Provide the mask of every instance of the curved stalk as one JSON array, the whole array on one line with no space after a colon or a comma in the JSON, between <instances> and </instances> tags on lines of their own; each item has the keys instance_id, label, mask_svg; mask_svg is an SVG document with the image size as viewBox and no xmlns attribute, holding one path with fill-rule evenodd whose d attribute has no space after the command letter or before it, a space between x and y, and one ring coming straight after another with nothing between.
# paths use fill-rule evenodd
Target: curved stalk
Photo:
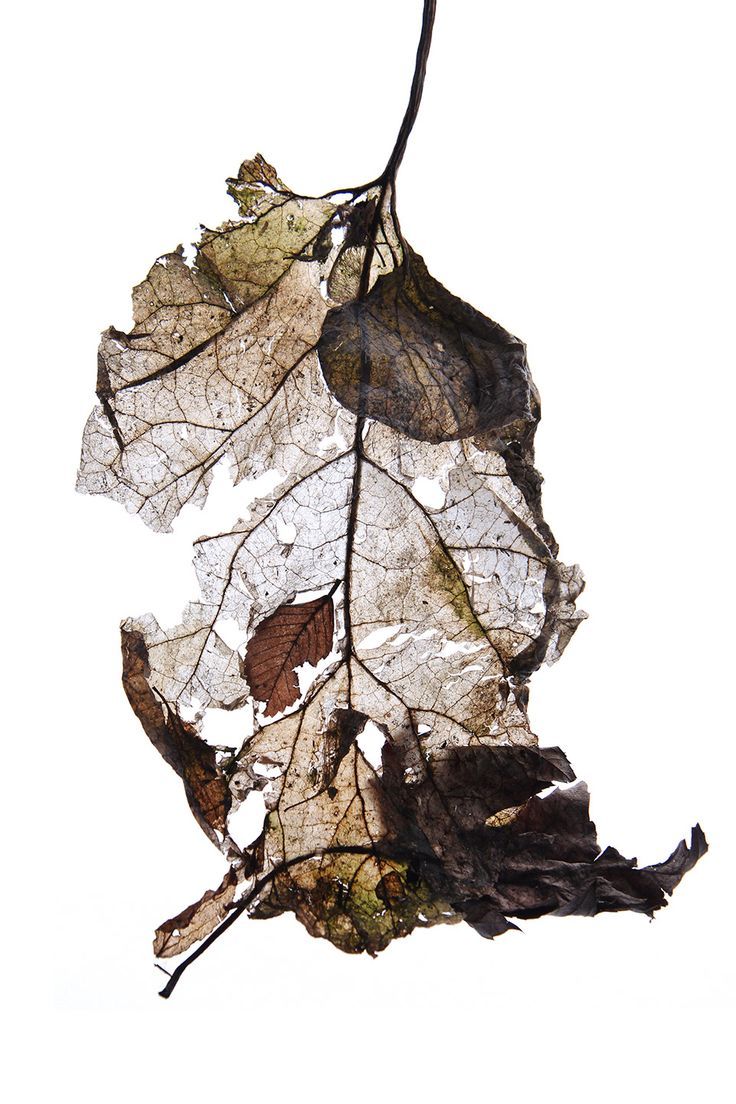
<instances>
[{"instance_id":1,"label":"curved stalk","mask_svg":"<svg viewBox=\"0 0 736 1104\"><path fill-rule=\"evenodd\" d=\"M421 33L416 56L415 68L408 105L393 149L381 178L387 182L393 182L404 155L409 137L417 117L422 97L428 57L430 52L434 20L436 12L436 0L424 0L424 7Z\"/></svg>"}]
</instances>

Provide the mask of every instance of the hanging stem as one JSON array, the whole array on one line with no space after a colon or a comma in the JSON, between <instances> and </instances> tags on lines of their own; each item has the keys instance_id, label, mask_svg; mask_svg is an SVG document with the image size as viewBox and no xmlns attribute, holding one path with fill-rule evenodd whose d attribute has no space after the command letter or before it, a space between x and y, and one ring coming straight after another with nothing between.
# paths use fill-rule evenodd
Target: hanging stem
<instances>
[{"instance_id":1,"label":"hanging stem","mask_svg":"<svg viewBox=\"0 0 736 1104\"><path fill-rule=\"evenodd\" d=\"M421 33L416 56L415 68L408 105L392 152L381 179L387 182L393 182L404 155L409 137L417 117L422 97L428 57L430 52L433 28L436 10L436 0L424 0L424 7Z\"/></svg>"},{"instance_id":2,"label":"hanging stem","mask_svg":"<svg viewBox=\"0 0 736 1104\"><path fill-rule=\"evenodd\" d=\"M436 10L436 0L424 0L422 27L416 55L415 67L409 100L396 141L384 171L372 184L381 186L369 234L357 299L364 298L369 288L371 268L378 229L381 221L386 194L390 192L390 204L399 238L403 242L395 210L395 187L396 175L404 155L408 141L419 111L423 90ZM363 191L372 185L365 185Z\"/></svg>"}]
</instances>

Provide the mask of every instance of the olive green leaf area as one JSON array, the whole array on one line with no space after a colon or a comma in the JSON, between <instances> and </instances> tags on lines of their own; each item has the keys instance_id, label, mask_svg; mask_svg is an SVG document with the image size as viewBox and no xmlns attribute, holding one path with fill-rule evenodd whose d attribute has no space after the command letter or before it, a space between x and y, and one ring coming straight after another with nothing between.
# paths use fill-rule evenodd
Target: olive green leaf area
<instances>
[{"instance_id":1,"label":"olive green leaf area","mask_svg":"<svg viewBox=\"0 0 736 1104\"><path fill-rule=\"evenodd\" d=\"M487 938L508 930L515 918L628 909L652 914L706 847L700 828L664 863L640 869L612 848L599 849L586 794L560 749L540 748L527 719L528 676L542 664L557 659L583 616L574 606L583 584L579 569L559 563L554 539L542 516L532 443L540 409L521 342L443 288L401 236L391 174L360 188L313 199L291 192L261 156L245 162L229 186L239 217L202 235L191 267L180 250L160 257L133 294L134 326L128 334L110 328L100 342L97 403L85 430L78 488L114 498L155 530L166 531L186 503L203 504L217 463L228 464L235 484L251 489L250 505L229 532L200 538L194 548L201 598L186 607L181 624L166 630L149 614L123 624L124 684L133 709L152 742L181 778L194 816L228 861L223 883L157 929L156 954L169 957L217 938L242 912L261 919L291 910L309 931L346 951L376 953L415 928L464 920ZM212 744L206 724L214 709L229 711L234 747ZM261 808L263 827L254 832L245 813ZM253 497L267 475L272 489Z\"/></svg>"}]
</instances>

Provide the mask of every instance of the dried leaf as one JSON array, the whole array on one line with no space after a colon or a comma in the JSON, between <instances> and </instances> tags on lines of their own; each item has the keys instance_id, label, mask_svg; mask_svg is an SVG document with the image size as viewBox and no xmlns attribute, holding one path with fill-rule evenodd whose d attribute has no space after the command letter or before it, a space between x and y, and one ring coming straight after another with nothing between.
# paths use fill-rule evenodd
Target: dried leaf
<instances>
[{"instance_id":1,"label":"dried leaf","mask_svg":"<svg viewBox=\"0 0 736 1104\"><path fill-rule=\"evenodd\" d=\"M558 562L556 543L544 519L532 445L540 408L522 343L441 286L404 239L395 213L395 178L421 94L435 2L428 0L409 109L384 174L369 184L313 199L291 192L261 156L245 162L229 186L240 217L202 236L193 268L175 251L160 258L134 293L134 326L129 335L110 329L101 337L96 408L85 431L78 487L119 500L155 529L166 530L185 504L204 502L215 465L227 457L235 482L271 475L275 490L260 496L229 532L199 539L194 560L202 597L187 607L181 624L166 631L149 615L123 624L124 682L132 707L155 746L182 778L196 819L232 864L223 884L157 930L156 953L174 955L205 936L204 948L244 912L259 919L292 910L312 935L328 938L343 951L376 953L414 928L464 920L488 939L514 927L509 918L631 909L652 914L707 848L700 828L663 863L641 869L610 847L600 851L585 789L558 748L539 749L527 719L528 678L541 663L557 660L584 615L574 608L583 584L580 570ZM248 704L256 718L249 732L244 710L238 748L210 748L202 734L207 709L241 710ZM242 834L240 813L254 794L266 808L264 828L255 840ZM176 970L163 995L169 995L190 958ZM241 638L237 645L223 626L235 623Z\"/></svg>"},{"instance_id":2,"label":"dried leaf","mask_svg":"<svg viewBox=\"0 0 736 1104\"><path fill-rule=\"evenodd\" d=\"M295 671L306 662L315 665L328 656L332 648L334 629L332 594L328 592L324 597L299 604L284 604L258 625L247 647L243 663L243 672L255 700L265 702L264 717L271 717L284 711L299 699L299 681Z\"/></svg>"},{"instance_id":3,"label":"dried leaf","mask_svg":"<svg viewBox=\"0 0 736 1104\"><path fill-rule=\"evenodd\" d=\"M381 277L365 297L329 311L318 347L325 378L336 397L353 412L388 424L415 438L436 443L491 432L513 431L514 423L534 423L536 405L522 343L448 291L429 274L422 258L407 248L402 264L387 276Z\"/></svg>"},{"instance_id":4,"label":"dried leaf","mask_svg":"<svg viewBox=\"0 0 736 1104\"><path fill-rule=\"evenodd\" d=\"M172 957L182 953L211 933L225 918L234 899L238 881L237 873L231 868L216 891L209 890L204 893L201 899L161 925L156 932L154 942L154 954L160 958Z\"/></svg>"},{"instance_id":5,"label":"dried leaf","mask_svg":"<svg viewBox=\"0 0 736 1104\"><path fill-rule=\"evenodd\" d=\"M220 842L226 827L226 821L231 801L228 787L218 764L216 751L200 739L196 727L183 721L177 711L158 695L152 682L146 643L141 633L123 629L122 638L123 664L123 682L127 696L147 735L164 759L182 779L190 806L201 827L216 843Z\"/></svg>"}]
</instances>

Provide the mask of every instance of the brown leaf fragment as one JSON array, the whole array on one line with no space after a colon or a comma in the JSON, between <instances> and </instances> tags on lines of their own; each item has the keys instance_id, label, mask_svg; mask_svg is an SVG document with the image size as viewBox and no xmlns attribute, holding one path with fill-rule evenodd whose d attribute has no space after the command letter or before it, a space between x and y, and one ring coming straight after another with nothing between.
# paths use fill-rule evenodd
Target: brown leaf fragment
<instances>
[{"instance_id":1,"label":"brown leaf fragment","mask_svg":"<svg viewBox=\"0 0 736 1104\"><path fill-rule=\"evenodd\" d=\"M271 717L286 710L298 700L300 692L296 669L306 663L316 666L319 661L327 657L332 649L334 630L334 608L331 591L325 595L305 603L284 604L258 625L249 642L243 662L243 672L254 698L265 703L264 716Z\"/></svg>"},{"instance_id":2,"label":"brown leaf fragment","mask_svg":"<svg viewBox=\"0 0 736 1104\"><path fill-rule=\"evenodd\" d=\"M183 251L181 247L176 251L159 257L143 282L133 289L133 303L134 331L137 350L144 350L177 360L189 355L217 333L231 320L233 311L221 289L201 272L191 269L183 259Z\"/></svg>"},{"instance_id":3,"label":"brown leaf fragment","mask_svg":"<svg viewBox=\"0 0 736 1104\"><path fill-rule=\"evenodd\" d=\"M208 836L218 843L225 830L226 819L230 804L230 794L225 780L218 766L216 751L201 739L192 725L185 723L173 709L158 697L149 682L150 671L146 645L141 633L122 630L123 684L130 704L149 738L164 759L182 779L189 804L198 822Z\"/></svg>"},{"instance_id":4,"label":"brown leaf fragment","mask_svg":"<svg viewBox=\"0 0 736 1104\"><path fill-rule=\"evenodd\" d=\"M456 906L466 923L485 938L492 939L510 930L519 930L518 926L508 921L498 909L488 899L482 898L461 903Z\"/></svg>"},{"instance_id":5,"label":"brown leaf fragment","mask_svg":"<svg viewBox=\"0 0 736 1104\"><path fill-rule=\"evenodd\" d=\"M689 847L685 840L681 840L667 860L646 868L667 895L671 895L683 876L694 867L699 860L708 850L708 844L700 824L696 824L691 830L691 841Z\"/></svg>"},{"instance_id":6,"label":"brown leaf fragment","mask_svg":"<svg viewBox=\"0 0 736 1104\"><path fill-rule=\"evenodd\" d=\"M243 192L246 197L252 194L247 185L253 184L262 185L276 191L288 191L280 179L275 168L267 162L261 154L257 153L253 159L247 159L241 164L237 178L228 179L228 191L238 202L243 203ZM247 204L246 211L251 206Z\"/></svg>"},{"instance_id":7,"label":"brown leaf fragment","mask_svg":"<svg viewBox=\"0 0 736 1104\"><path fill-rule=\"evenodd\" d=\"M428 271L421 256L406 248L403 264L378 280L367 296L333 309L326 317L319 345L320 359L328 386L352 412L381 421L414 438L435 443L474 436L489 431L512 433L535 421L537 402L526 362L524 345L501 327L446 290Z\"/></svg>"},{"instance_id":8,"label":"brown leaf fragment","mask_svg":"<svg viewBox=\"0 0 736 1104\"><path fill-rule=\"evenodd\" d=\"M590 819L588 790L583 782L568 789L555 791L545 798L532 797L509 827L486 831L490 834L484 838L480 832L473 835L473 845L486 852L491 849L499 860L496 886L490 898L497 909L507 916L531 918L550 913L561 916L573 914L591 916L608 911L637 911L650 915L667 904L665 894L671 894L679 880L708 849L700 826L694 827L690 848L683 841L665 863L638 869L635 859L624 858L614 847L598 848L595 824Z\"/></svg>"},{"instance_id":9,"label":"brown leaf fragment","mask_svg":"<svg viewBox=\"0 0 736 1104\"><path fill-rule=\"evenodd\" d=\"M484 824L493 814L526 801L530 796L556 782L568 782L574 780L574 774L564 754L557 748L512 747L480 745L451 747L438 752L429 760L428 771L431 778L431 791L451 806L453 819L464 828L470 829Z\"/></svg>"},{"instance_id":10,"label":"brown leaf fragment","mask_svg":"<svg viewBox=\"0 0 736 1104\"><path fill-rule=\"evenodd\" d=\"M324 729L322 755L322 768L320 784L320 790L325 790L332 785L342 761L369 719L366 714L351 709L337 708L330 717Z\"/></svg>"},{"instance_id":11,"label":"brown leaf fragment","mask_svg":"<svg viewBox=\"0 0 736 1104\"><path fill-rule=\"evenodd\" d=\"M154 942L154 955L158 958L172 957L183 953L191 946L208 936L226 916L234 899L238 883L238 877L235 869L229 869L218 889L206 891L200 899L169 920L161 924L156 930Z\"/></svg>"}]
</instances>

